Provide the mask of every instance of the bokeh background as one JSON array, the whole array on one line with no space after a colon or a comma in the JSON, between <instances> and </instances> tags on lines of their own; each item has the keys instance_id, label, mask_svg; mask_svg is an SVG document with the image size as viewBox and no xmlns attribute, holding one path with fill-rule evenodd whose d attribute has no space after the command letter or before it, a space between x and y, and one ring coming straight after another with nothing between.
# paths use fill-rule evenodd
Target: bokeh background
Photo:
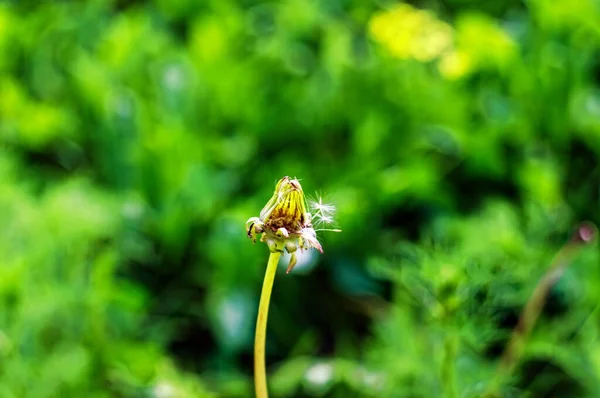
<instances>
[{"instance_id":1,"label":"bokeh background","mask_svg":"<svg viewBox=\"0 0 600 398\"><path fill-rule=\"evenodd\" d=\"M0 5L0 398L109 397L251 397L254 322L268 249L247 239L243 223L260 212L282 175L299 177L306 192L335 204L341 233L320 233L324 254L308 252L291 275L277 274L268 327L268 382L273 397L478 397L488 384L521 309L555 253L582 219L600 222L600 4L595 0L419 0L406 3L384 0L158 0L22 1L1 1ZM551 293L546 308L504 393L508 397L600 397L600 256L595 244L585 249Z\"/></svg>"}]
</instances>

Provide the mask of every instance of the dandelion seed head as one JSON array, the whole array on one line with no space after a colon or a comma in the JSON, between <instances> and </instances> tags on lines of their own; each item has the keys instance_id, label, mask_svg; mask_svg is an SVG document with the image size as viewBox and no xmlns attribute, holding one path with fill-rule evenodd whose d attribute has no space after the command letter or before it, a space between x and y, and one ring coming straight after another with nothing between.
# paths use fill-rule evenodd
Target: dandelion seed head
<instances>
[{"instance_id":1,"label":"dandelion seed head","mask_svg":"<svg viewBox=\"0 0 600 398\"><path fill-rule=\"evenodd\" d=\"M332 216L335 212L335 206L331 204L324 203L322 197L320 197L316 200L311 200L309 204L310 208L316 213L320 214L324 216Z\"/></svg>"},{"instance_id":2,"label":"dandelion seed head","mask_svg":"<svg viewBox=\"0 0 600 398\"><path fill-rule=\"evenodd\" d=\"M324 225L331 225L334 221L333 217L337 208L333 204L325 203L322 197L319 196L315 199L309 200L309 208L312 212L312 218L317 226Z\"/></svg>"},{"instance_id":3,"label":"dandelion seed head","mask_svg":"<svg viewBox=\"0 0 600 398\"><path fill-rule=\"evenodd\" d=\"M333 222L333 218L328 216L322 216L321 219L323 223L327 224L331 224Z\"/></svg>"}]
</instances>

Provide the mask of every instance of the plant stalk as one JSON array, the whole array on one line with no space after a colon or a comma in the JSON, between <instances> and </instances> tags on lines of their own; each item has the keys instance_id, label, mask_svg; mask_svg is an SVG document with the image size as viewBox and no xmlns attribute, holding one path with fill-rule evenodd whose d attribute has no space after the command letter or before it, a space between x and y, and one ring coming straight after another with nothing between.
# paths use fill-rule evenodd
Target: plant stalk
<instances>
[{"instance_id":1,"label":"plant stalk","mask_svg":"<svg viewBox=\"0 0 600 398\"><path fill-rule=\"evenodd\" d=\"M501 359L494 379L491 383L484 398L494 398L499 397L499 390L503 381L511 374L521 358L525 343L533 329L542 311L551 290L560 279L568 267L576 258L583 246L592 242L598 233L596 226L588 221L579 225L569 241L559 250L548 270L539 281L523 310Z\"/></svg>"},{"instance_id":2,"label":"plant stalk","mask_svg":"<svg viewBox=\"0 0 600 398\"><path fill-rule=\"evenodd\" d=\"M266 351L266 330L270 300L273 285L278 263L282 252L277 251L270 253L267 268L264 277L257 318L255 339L254 352L254 373L256 398L268 398L267 380L266 373L265 355Z\"/></svg>"},{"instance_id":3,"label":"plant stalk","mask_svg":"<svg viewBox=\"0 0 600 398\"><path fill-rule=\"evenodd\" d=\"M444 344L444 354L441 372L444 397L449 398L457 398L455 378L455 364L458 348L458 339L453 329L446 337Z\"/></svg>"}]
</instances>

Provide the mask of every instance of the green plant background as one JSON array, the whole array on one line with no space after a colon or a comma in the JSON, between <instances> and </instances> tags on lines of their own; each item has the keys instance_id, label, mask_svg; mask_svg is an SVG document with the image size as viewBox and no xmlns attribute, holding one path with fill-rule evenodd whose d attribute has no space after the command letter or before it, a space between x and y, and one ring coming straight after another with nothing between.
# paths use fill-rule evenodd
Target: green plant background
<instances>
[{"instance_id":1,"label":"green plant background","mask_svg":"<svg viewBox=\"0 0 600 398\"><path fill-rule=\"evenodd\" d=\"M387 0L285 0L1 1L0 7L0 397L157 397L252 397L252 348L256 308L268 253L265 245L254 244L245 236L244 222L261 211L280 176L298 176L307 194L320 193L337 206L337 222L344 233L321 233L325 254L309 253L291 275L277 274L268 328L267 359L272 397L478 397L486 387L521 308L557 250L581 219L599 222L600 167L600 4L595 0L415 1L406 7ZM582 253L552 292L520 364L504 391L505 397L599 397L600 386L600 253L595 245ZM417 34L378 36L373 21L379 16L386 29L412 27L451 38L451 48L422 57L433 46ZM394 18L399 8L410 12Z\"/></svg>"}]
</instances>

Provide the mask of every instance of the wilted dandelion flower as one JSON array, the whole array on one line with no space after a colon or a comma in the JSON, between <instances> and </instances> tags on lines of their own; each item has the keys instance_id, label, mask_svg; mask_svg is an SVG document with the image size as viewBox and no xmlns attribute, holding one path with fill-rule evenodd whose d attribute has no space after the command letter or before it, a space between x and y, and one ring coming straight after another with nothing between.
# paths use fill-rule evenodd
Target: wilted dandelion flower
<instances>
[{"instance_id":1,"label":"wilted dandelion flower","mask_svg":"<svg viewBox=\"0 0 600 398\"><path fill-rule=\"evenodd\" d=\"M333 205L323 203L321 199L309 203L314 211L314 215L308 212L304 193L298 180L285 176L277 184L273 195L261 211L259 217L251 217L246 224L246 230L248 235L255 243L257 234L262 234L260 240L266 243L271 252L283 252L284 248L291 256L287 270L288 274L297 262L296 253L298 248L303 249L315 248L322 253L322 246L318 240L316 231L313 226L313 220L325 224L331 224L335 210Z\"/></svg>"}]
</instances>

